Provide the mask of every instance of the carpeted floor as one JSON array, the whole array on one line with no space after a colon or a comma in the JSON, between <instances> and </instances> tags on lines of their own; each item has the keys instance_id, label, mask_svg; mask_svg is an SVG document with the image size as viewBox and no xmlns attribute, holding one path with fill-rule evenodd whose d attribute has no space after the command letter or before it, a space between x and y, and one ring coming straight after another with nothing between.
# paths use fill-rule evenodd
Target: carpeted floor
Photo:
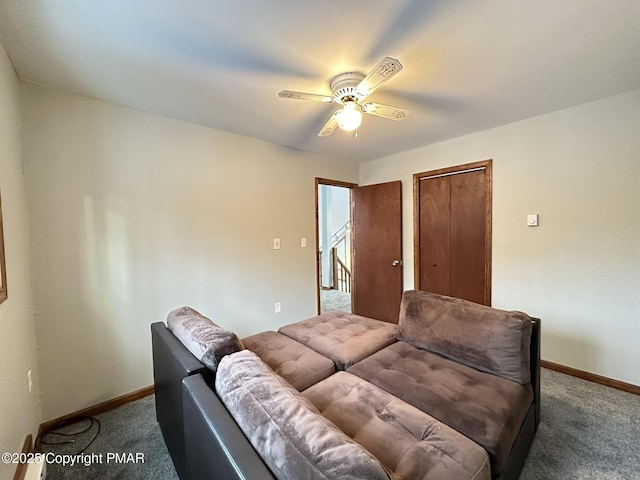
<instances>
[{"instance_id":1,"label":"carpeted floor","mask_svg":"<svg viewBox=\"0 0 640 480\"><path fill-rule=\"evenodd\" d=\"M79 463L72 466L48 462L47 467L47 480L109 480L113 479L134 480L179 480L156 421L154 397L149 396L97 416L101 429L95 440L82 455L86 464ZM74 440L72 444L52 445L42 445L41 451L54 452L58 461L64 461L63 455L72 455L82 450L94 437L99 425L85 420L57 431L69 433L82 431L90 427L85 433L72 437L49 435L43 437L43 441L52 442Z\"/></svg>"},{"instance_id":2,"label":"carpeted floor","mask_svg":"<svg viewBox=\"0 0 640 480\"><path fill-rule=\"evenodd\" d=\"M541 423L520 480L564 479L587 480L640 480L640 396L624 392L542 368L541 381Z\"/></svg>"},{"instance_id":3,"label":"carpeted floor","mask_svg":"<svg viewBox=\"0 0 640 480\"><path fill-rule=\"evenodd\" d=\"M640 480L640 397L548 370L542 369L542 420L520 480ZM81 479L85 480L100 479L173 480L177 478L155 419L154 400L151 396L98 416L101 423L101 432L85 453L103 454L103 461L88 465L63 466L52 464L48 466L48 479ZM77 438L74 444L46 448L59 453L77 452L90 441L98 426L94 425L91 429ZM108 453L144 454L144 463L121 464L106 461ZM74 425L66 430L81 430L82 425Z\"/></svg>"},{"instance_id":4,"label":"carpeted floor","mask_svg":"<svg viewBox=\"0 0 640 480\"><path fill-rule=\"evenodd\" d=\"M333 289L329 290L320 289L321 303L321 313L337 310L341 310L350 313L351 311L351 295L352 294Z\"/></svg>"}]
</instances>

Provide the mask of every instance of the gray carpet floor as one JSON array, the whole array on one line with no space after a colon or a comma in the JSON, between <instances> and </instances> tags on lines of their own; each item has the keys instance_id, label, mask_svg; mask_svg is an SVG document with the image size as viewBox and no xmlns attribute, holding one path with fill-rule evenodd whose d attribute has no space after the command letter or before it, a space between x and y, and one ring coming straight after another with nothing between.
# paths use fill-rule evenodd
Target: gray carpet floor
<instances>
[{"instance_id":1,"label":"gray carpet floor","mask_svg":"<svg viewBox=\"0 0 640 480\"><path fill-rule=\"evenodd\" d=\"M541 381L541 422L520 480L565 479L588 480L640 480L640 396L624 392L542 368Z\"/></svg>"},{"instance_id":2,"label":"gray carpet floor","mask_svg":"<svg viewBox=\"0 0 640 480\"><path fill-rule=\"evenodd\" d=\"M330 311L339 310L349 313L351 312L351 294L337 290L324 290L320 289L321 303L321 313L330 312Z\"/></svg>"},{"instance_id":3,"label":"gray carpet floor","mask_svg":"<svg viewBox=\"0 0 640 480\"><path fill-rule=\"evenodd\" d=\"M154 396L149 396L96 416L100 423L100 431L95 440L83 454L87 464L63 465L55 462L47 464L47 480L109 480L113 479L134 480L179 480L155 418L155 409ZM82 450L94 437L99 428L97 423L91 424L87 419L55 431L69 433L82 431L90 427L86 432L72 437L49 435L43 437L43 441L54 442L73 440L73 443L57 445L41 445L41 452L53 452L57 455L72 455ZM109 454L124 454L128 456L118 458L113 455L108 459ZM135 461L138 453L137 459L143 459L143 463ZM133 461L128 463L123 463L118 460ZM103 458L95 458L101 454Z\"/></svg>"},{"instance_id":4,"label":"gray carpet floor","mask_svg":"<svg viewBox=\"0 0 640 480\"><path fill-rule=\"evenodd\" d=\"M542 369L542 420L520 480L640 480L640 397L548 370ZM101 421L101 432L85 453L103 454L103 461L86 465L64 466L49 463L47 479L51 480L62 479L98 479L173 480L177 478L155 419L154 400L152 395L96 417ZM98 428L95 424L91 429L76 438L73 444L43 447L57 453L76 453L89 442ZM106 463L107 453L140 453L144 455L144 463ZM66 431L77 431L90 424L86 423L65 427ZM56 441L55 435L46 438Z\"/></svg>"}]
</instances>

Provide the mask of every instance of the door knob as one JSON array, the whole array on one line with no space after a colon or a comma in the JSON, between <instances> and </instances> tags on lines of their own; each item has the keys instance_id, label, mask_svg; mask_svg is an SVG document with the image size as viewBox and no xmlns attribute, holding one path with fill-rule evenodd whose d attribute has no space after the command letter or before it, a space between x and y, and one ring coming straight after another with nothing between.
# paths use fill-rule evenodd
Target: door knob
<instances>
[{"instance_id":1,"label":"door knob","mask_svg":"<svg viewBox=\"0 0 640 480\"><path fill-rule=\"evenodd\" d=\"M398 260L393 260L392 262L392 266L398 266L402 265L402 261Z\"/></svg>"}]
</instances>

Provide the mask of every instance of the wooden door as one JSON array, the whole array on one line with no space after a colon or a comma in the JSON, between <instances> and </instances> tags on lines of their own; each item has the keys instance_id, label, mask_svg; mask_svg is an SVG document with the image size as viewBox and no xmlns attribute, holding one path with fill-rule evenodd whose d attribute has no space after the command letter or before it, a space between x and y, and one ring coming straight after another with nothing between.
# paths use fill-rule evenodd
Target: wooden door
<instances>
[{"instance_id":1,"label":"wooden door","mask_svg":"<svg viewBox=\"0 0 640 480\"><path fill-rule=\"evenodd\" d=\"M450 198L450 178L442 176L420 181L419 198L419 247L419 274L416 278L417 283L416 288L430 292L446 295L450 295L450 239L451 235L450 220L451 213ZM428 181L428 185L421 183Z\"/></svg>"},{"instance_id":2,"label":"wooden door","mask_svg":"<svg viewBox=\"0 0 640 480\"><path fill-rule=\"evenodd\" d=\"M451 250L450 272L451 284L450 295L455 297L462 298L486 305L490 304L490 297L485 296L488 266L486 262L487 241L486 232L486 183L484 170L477 170L451 176L451 236L450 240Z\"/></svg>"},{"instance_id":3,"label":"wooden door","mask_svg":"<svg viewBox=\"0 0 640 480\"><path fill-rule=\"evenodd\" d=\"M441 294L462 298L486 305L491 303L491 160L414 175L415 217L415 268L416 288Z\"/></svg>"},{"instance_id":4,"label":"wooden door","mask_svg":"<svg viewBox=\"0 0 640 480\"><path fill-rule=\"evenodd\" d=\"M354 313L365 316L390 322L397 323L402 293L402 228L401 181L359 187L352 189L353 201L353 266L354 270L352 300Z\"/></svg>"}]
</instances>

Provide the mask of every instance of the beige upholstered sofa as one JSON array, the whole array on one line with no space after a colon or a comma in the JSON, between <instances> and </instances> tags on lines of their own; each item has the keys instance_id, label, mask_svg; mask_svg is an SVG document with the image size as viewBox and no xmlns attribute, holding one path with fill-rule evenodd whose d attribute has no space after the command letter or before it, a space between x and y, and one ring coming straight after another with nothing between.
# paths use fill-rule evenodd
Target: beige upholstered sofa
<instances>
[{"instance_id":1,"label":"beige upholstered sofa","mask_svg":"<svg viewBox=\"0 0 640 480\"><path fill-rule=\"evenodd\" d=\"M539 421L539 321L519 312L509 312L427 292L407 291L403 297L398 325L340 312L321 315L241 340L188 308L170 313L167 323L178 343L209 364L204 372L183 372L181 409L182 439L166 439L181 478L203 478L217 474L230 478L490 479L516 479L520 473ZM167 380L158 369L168 362L155 359L158 339L154 339L154 369L157 393L173 389L181 373ZM165 411L166 399L156 393L157 412ZM157 415L165 438L176 436L162 425L167 422ZM172 341L156 323L153 328Z\"/></svg>"}]
</instances>

